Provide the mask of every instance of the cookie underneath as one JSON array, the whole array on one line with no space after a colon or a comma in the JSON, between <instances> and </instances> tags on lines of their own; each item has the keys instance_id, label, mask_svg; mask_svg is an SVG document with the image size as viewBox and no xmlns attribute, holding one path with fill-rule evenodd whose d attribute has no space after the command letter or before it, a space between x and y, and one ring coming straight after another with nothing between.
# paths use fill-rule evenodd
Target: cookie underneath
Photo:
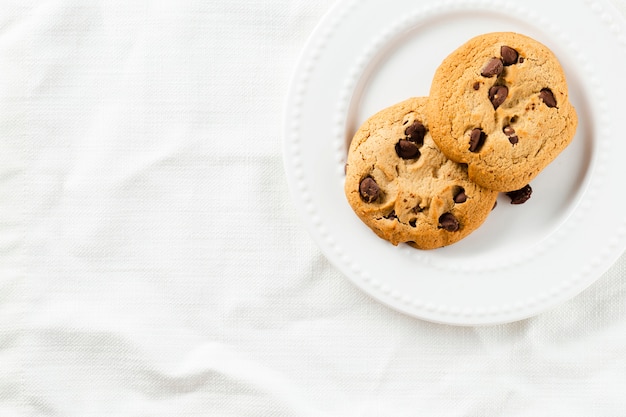
<instances>
[{"instance_id":1,"label":"cookie underneath","mask_svg":"<svg viewBox=\"0 0 626 417\"><path fill-rule=\"evenodd\" d=\"M478 228L486 219L495 203L498 193L475 184L469 179L466 166L449 160L435 144L430 134L431 127L425 112L427 97L409 99L381 111L370 118L358 129L350 145L346 168L345 192L348 202L360 219L380 237L395 245L405 242L419 249L431 249L446 246L459 241Z\"/></svg>"}]
</instances>

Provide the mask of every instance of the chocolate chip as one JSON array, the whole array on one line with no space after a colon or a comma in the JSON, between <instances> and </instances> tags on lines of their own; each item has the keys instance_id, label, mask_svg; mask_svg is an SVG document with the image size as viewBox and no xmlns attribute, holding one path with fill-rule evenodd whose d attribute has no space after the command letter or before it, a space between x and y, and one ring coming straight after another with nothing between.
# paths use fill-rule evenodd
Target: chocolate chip
<instances>
[{"instance_id":1,"label":"chocolate chip","mask_svg":"<svg viewBox=\"0 0 626 417\"><path fill-rule=\"evenodd\" d=\"M378 185L375 180L371 177L365 177L361 182L359 188L360 195L362 199L366 202L371 203L375 201L379 198L380 193L380 189Z\"/></svg>"},{"instance_id":2,"label":"chocolate chip","mask_svg":"<svg viewBox=\"0 0 626 417\"><path fill-rule=\"evenodd\" d=\"M489 90L488 96L494 108L494 110L498 108L505 100L508 94L508 87L501 85L495 85L497 86L492 86Z\"/></svg>"},{"instance_id":3,"label":"chocolate chip","mask_svg":"<svg viewBox=\"0 0 626 417\"><path fill-rule=\"evenodd\" d=\"M413 142L405 139L401 139L396 143L395 148L396 152L399 157L405 159L415 159L419 157L420 153L417 145Z\"/></svg>"},{"instance_id":4,"label":"chocolate chip","mask_svg":"<svg viewBox=\"0 0 626 417\"><path fill-rule=\"evenodd\" d=\"M423 145L424 138L426 131L425 126L419 121L414 121L414 123L406 128L404 132L408 139L409 140L415 143L419 146Z\"/></svg>"},{"instance_id":5,"label":"chocolate chip","mask_svg":"<svg viewBox=\"0 0 626 417\"><path fill-rule=\"evenodd\" d=\"M510 143L514 145L518 143L519 139L517 135L515 135L515 130L509 125L508 125L503 128L503 133L507 136Z\"/></svg>"},{"instance_id":6,"label":"chocolate chip","mask_svg":"<svg viewBox=\"0 0 626 417\"><path fill-rule=\"evenodd\" d=\"M479 128L475 128L470 132L469 152L478 152L484 143L486 138L486 134Z\"/></svg>"},{"instance_id":7,"label":"chocolate chip","mask_svg":"<svg viewBox=\"0 0 626 417\"><path fill-rule=\"evenodd\" d=\"M397 219L397 214L396 216L395 210L392 210L388 215L384 216L386 220L387 219L391 219L389 220Z\"/></svg>"},{"instance_id":8,"label":"chocolate chip","mask_svg":"<svg viewBox=\"0 0 626 417\"><path fill-rule=\"evenodd\" d=\"M498 75L502 72L503 68L503 63L501 59L494 57L486 64L481 73L482 76L489 78L493 77L494 75Z\"/></svg>"},{"instance_id":9,"label":"chocolate chip","mask_svg":"<svg viewBox=\"0 0 626 417\"><path fill-rule=\"evenodd\" d=\"M539 95L540 98L546 105L547 106L551 108L556 107L557 103L555 98L552 92L549 88L546 88L542 89Z\"/></svg>"},{"instance_id":10,"label":"chocolate chip","mask_svg":"<svg viewBox=\"0 0 626 417\"><path fill-rule=\"evenodd\" d=\"M460 226L458 219L451 213L448 212L443 214L439 217L439 227L451 232L459 230Z\"/></svg>"},{"instance_id":11,"label":"chocolate chip","mask_svg":"<svg viewBox=\"0 0 626 417\"><path fill-rule=\"evenodd\" d=\"M412 227L416 227L416 225L417 219L413 219L409 221L409 225Z\"/></svg>"},{"instance_id":12,"label":"chocolate chip","mask_svg":"<svg viewBox=\"0 0 626 417\"><path fill-rule=\"evenodd\" d=\"M454 195L453 199L455 203L460 204L466 202L467 198L467 194L466 196L465 191L462 187L458 187L455 191L455 195Z\"/></svg>"},{"instance_id":13,"label":"chocolate chip","mask_svg":"<svg viewBox=\"0 0 626 417\"><path fill-rule=\"evenodd\" d=\"M480 86L480 82L478 81L476 81L473 85L473 89L475 90L479 90Z\"/></svg>"},{"instance_id":14,"label":"chocolate chip","mask_svg":"<svg viewBox=\"0 0 626 417\"><path fill-rule=\"evenodd\" d=\"M525 59L523 57L519 57L519 61L518 61L520 64L524 62Z\"/></svg>"},{"instance_id":15,"label":"chocolate chip","mask_svg":"<svg viewBox=\"0 0 626 417\"><path fill-rule=\"evenodd\" d=\"M523 204L531 197L532 191L532 187L528 184L520 189L515 191L507 192L506 194L511 200L511 204Z\"/></svg>"},{"instance_id":16,"label":"chocolate chip","mask_svg":"<svg viewBox=\"0 0 626 417\"><path fill-rule=\"evenodd\" d=\"M509 66L517 63L518 56L518 52L514 49L508 46L502 46L500 52L502 57L503 65L505 66Z\"/></svg>"}]
</instances>

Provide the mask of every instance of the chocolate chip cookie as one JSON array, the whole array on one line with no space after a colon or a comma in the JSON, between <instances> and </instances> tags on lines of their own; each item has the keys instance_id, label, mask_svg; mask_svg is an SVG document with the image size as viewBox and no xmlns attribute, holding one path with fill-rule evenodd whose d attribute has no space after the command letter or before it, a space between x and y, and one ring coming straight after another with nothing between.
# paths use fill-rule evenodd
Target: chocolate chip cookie
<instances>
[{"instance_id":1,"label":"chocolate chip cookie","mask_svg":"<svg viewBox=\"0 0 626 417\"><path fill-rule=\"evenodd\" d=\"M534 178L567 147L573 138L577 127L577 114L568 97L568 88L564 72L557 58L546 46L526 36L510 32L500 32L481 35L471 39L450 54L435 71L426 112L432 125L431 133L435 142L448 158L468 165L469 178L484 187L503 192L521 189Z\"/></svg>"},{"instance_id":2,"label":"chocolate chip cookie","mask_svg":"<svg viewBox=\"0 0 626 417\"><path fill-rule=\"evenodd\" d=\"M351 142L346 168L345 193L349 203L359 218L379 236L395 245L404 242L421 249L432 249L452 244L467 236L484 222L494 205L498 193L480 186L469 180L466 166L452 161L443 154L434 143L430 134L432 127L425 113L427 98L411 98L381 111L368 119L357 131Z\"/></svg>"}]
</instances>

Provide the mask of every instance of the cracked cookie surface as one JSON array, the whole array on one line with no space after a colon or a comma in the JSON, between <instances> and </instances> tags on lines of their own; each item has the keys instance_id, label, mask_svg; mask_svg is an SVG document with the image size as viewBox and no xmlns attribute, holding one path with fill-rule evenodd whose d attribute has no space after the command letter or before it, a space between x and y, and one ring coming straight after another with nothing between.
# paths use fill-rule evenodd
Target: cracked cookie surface
<instances>
[{"instance_id":1,"label":"cracked cookie surface","mask_svg":"<svg viewBox=\"0 0 626 417\"><path fill-rule=\"evenodd\" d=\"M449 160L437 147L430 134L430 125L425 113L427 97L409 99L378 112L362 124L354 136L350 145L346 168L345 193L349 203L359 218L379 236L395 245L404 242L421 249L432 249L452 244L467 236L484 222L495 203L498 193L480 186L469 180L466 166Z\"/></svg>"},{"instance_id":2,"label":"cracked cookie surface","mask_svg":"<svg viewBox=\"0 0 626 417\"><path fill-rule=\"evenodd\" d=\"M471 39L451 53L436 70L431 86L427 114L433 125L431 131L434 140L447 157L455 161L468 164L469 177L482 186L499 191L519 190L533 179L568 146L574 136L578 122L576 111L569 101L566 77L556 56L544 45L526 36L511 32L498 32L481 35Z\"/></svg>"}]
</instances>

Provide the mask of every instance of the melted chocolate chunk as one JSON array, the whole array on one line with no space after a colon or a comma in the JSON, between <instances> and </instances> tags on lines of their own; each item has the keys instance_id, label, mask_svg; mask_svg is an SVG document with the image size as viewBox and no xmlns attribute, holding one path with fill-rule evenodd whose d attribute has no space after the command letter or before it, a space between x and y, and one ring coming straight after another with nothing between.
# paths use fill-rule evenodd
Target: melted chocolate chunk
<instances>
[{"instance_id":1,"label":"melted chocolate chunk","mask_svg":"<svg viewBox=\"0 0 626 417\"><path fill-rule=\"evenodd\" d=\"M360 195L362 199L366 202L371 203L375 201L379 198L380 194L380 189L378 185L375 180L371 177L365 177L361 182L359 188Z\"/></svg>"},{"instance_id":2,"label":"melted chocolate chunk","mask_svg":"<svg viewBox=\"0 0 626 417\"><path fill-rule=\"evenodd\" d=\"M460 224L457 218L451 213L448 212L443 214L439 217L439 227L443 229L451 232L458 231L460 227Z\"/></svg>"},{"instance_id":3,"label":"melted chocolate chunk","mask_svg":"<svg viewBox=\"0 0 626 417\"><path fill-rule=\"evenodd\" d=\"M472 152L478 152L481 148L486 138L486 134L479 128L475 128L470 132L469 151Z\"/></svg>"},{"instance_id":4,"label":"melted chocolate chunk","mask_svg":"<svg viewBox=\"0 0 626 417\"><path fill-rule=\"evenodd\" d=\"M415 159L419 157L420 153L417 145L413 142L409 140L404 139L400 139L395 145L395 149L398 156L403 159Z\"/></svg>"},{"instance_id":5,"label":"melted chocolate chunk","mask_svg":"<svg viewBox=\"0 0 626 417\"><path fill-rule=\"evenodd\" d=\"M498 108L505 100L508 94L508 88L503 85L497 85L493 86L489 89L488 96L494 108L494 110Z\"/></svg>"},{"instance_id":6,"label":"melted chocolate chunk","mask_svg":"<svg viewBox=\"0 0 626 417\"><path fill-rule=\"evenodd\" d=\"M460 204L466 202L467 198L467 196L463 187L459 187L455 190L455 194L453 198L453 199L455 203Z\"/></svg>"},{"instance_id":7,"label":"melted chocolate chunk","mask_svg":"<svg viewBox=\"0 0 626 417\"><path fill-rule=\"evenodd\" d=\"M515 191L507 192L506 194L511 200L511 204L523 204L531 197L532 191L532 187L528 184L520 189Z\"/></svg>"},{"instance_id":8,"label":"melted chocolate chunk","mask_svg":"<svg viewBox=\"0 0 626 417\"><path fill-rule=\"evenodd\" d=\"M391 219L389 220L397 219L397 214L396 216L395 210L392 210L388 215L384 216L386 220L387 219Z\"/></svg>"},{"instance_id":9,"label":"melted chocolate chunk","mask_svg":"<svg viewBox=\"0 0 626 417\"><path fill-rule=\"evenodd\" d=\"M502 46L501 49L501 54L504 67L505 66L509 66L517 63L518 57L518 52L514 49L508 46Z\"/></svg>"},{"instance_id":10,"label":"melted chocolate chunk","mask_svg":"<svg viewBox=\"0 0 626 417\"><path fill-rule=\"evenodd\" d=\"M539 95L540 99L544 102L544 104L550 108L556 107L557 103L553 93L552 92L549 88L545 88L540 91Z\"/></svg>"},{"instance_id":11,"label":"melted chocolate chunk","mask_svg":"<svg viewBox=\"0 0 626 417\"><path fill-rule=\"evenodd\" d=\"M503 70L503 63L501 59L494 57L486 64L481 73L482 76L489 78L499 75Z\"/></svg>"},{"instance_id":12,"label":"melted chocolate chunk","mask_svg":"<svg viewBox=\"0 0 626 417\"><path fill-rule=\"evenodd\" d=\"M413 142L419 146L423 145L424 138L426 131L425 126L419 121L415 121L414 123L406 128L404 133L407 137L407 139Z\"/></svg>"},{"instance_id":13,"label":"melted chocolate chunk","mask_svg":"<svg viewBox=\"0 0 626 417\"><path fill-rule=\"evenodd\" d=\"M503 128L503 132L507 137L509 141L512 145L514 145L518 143L519 139L517 135L515 135L515 130L509 125L508 125Z\"/></svg>"}]
</instances>

